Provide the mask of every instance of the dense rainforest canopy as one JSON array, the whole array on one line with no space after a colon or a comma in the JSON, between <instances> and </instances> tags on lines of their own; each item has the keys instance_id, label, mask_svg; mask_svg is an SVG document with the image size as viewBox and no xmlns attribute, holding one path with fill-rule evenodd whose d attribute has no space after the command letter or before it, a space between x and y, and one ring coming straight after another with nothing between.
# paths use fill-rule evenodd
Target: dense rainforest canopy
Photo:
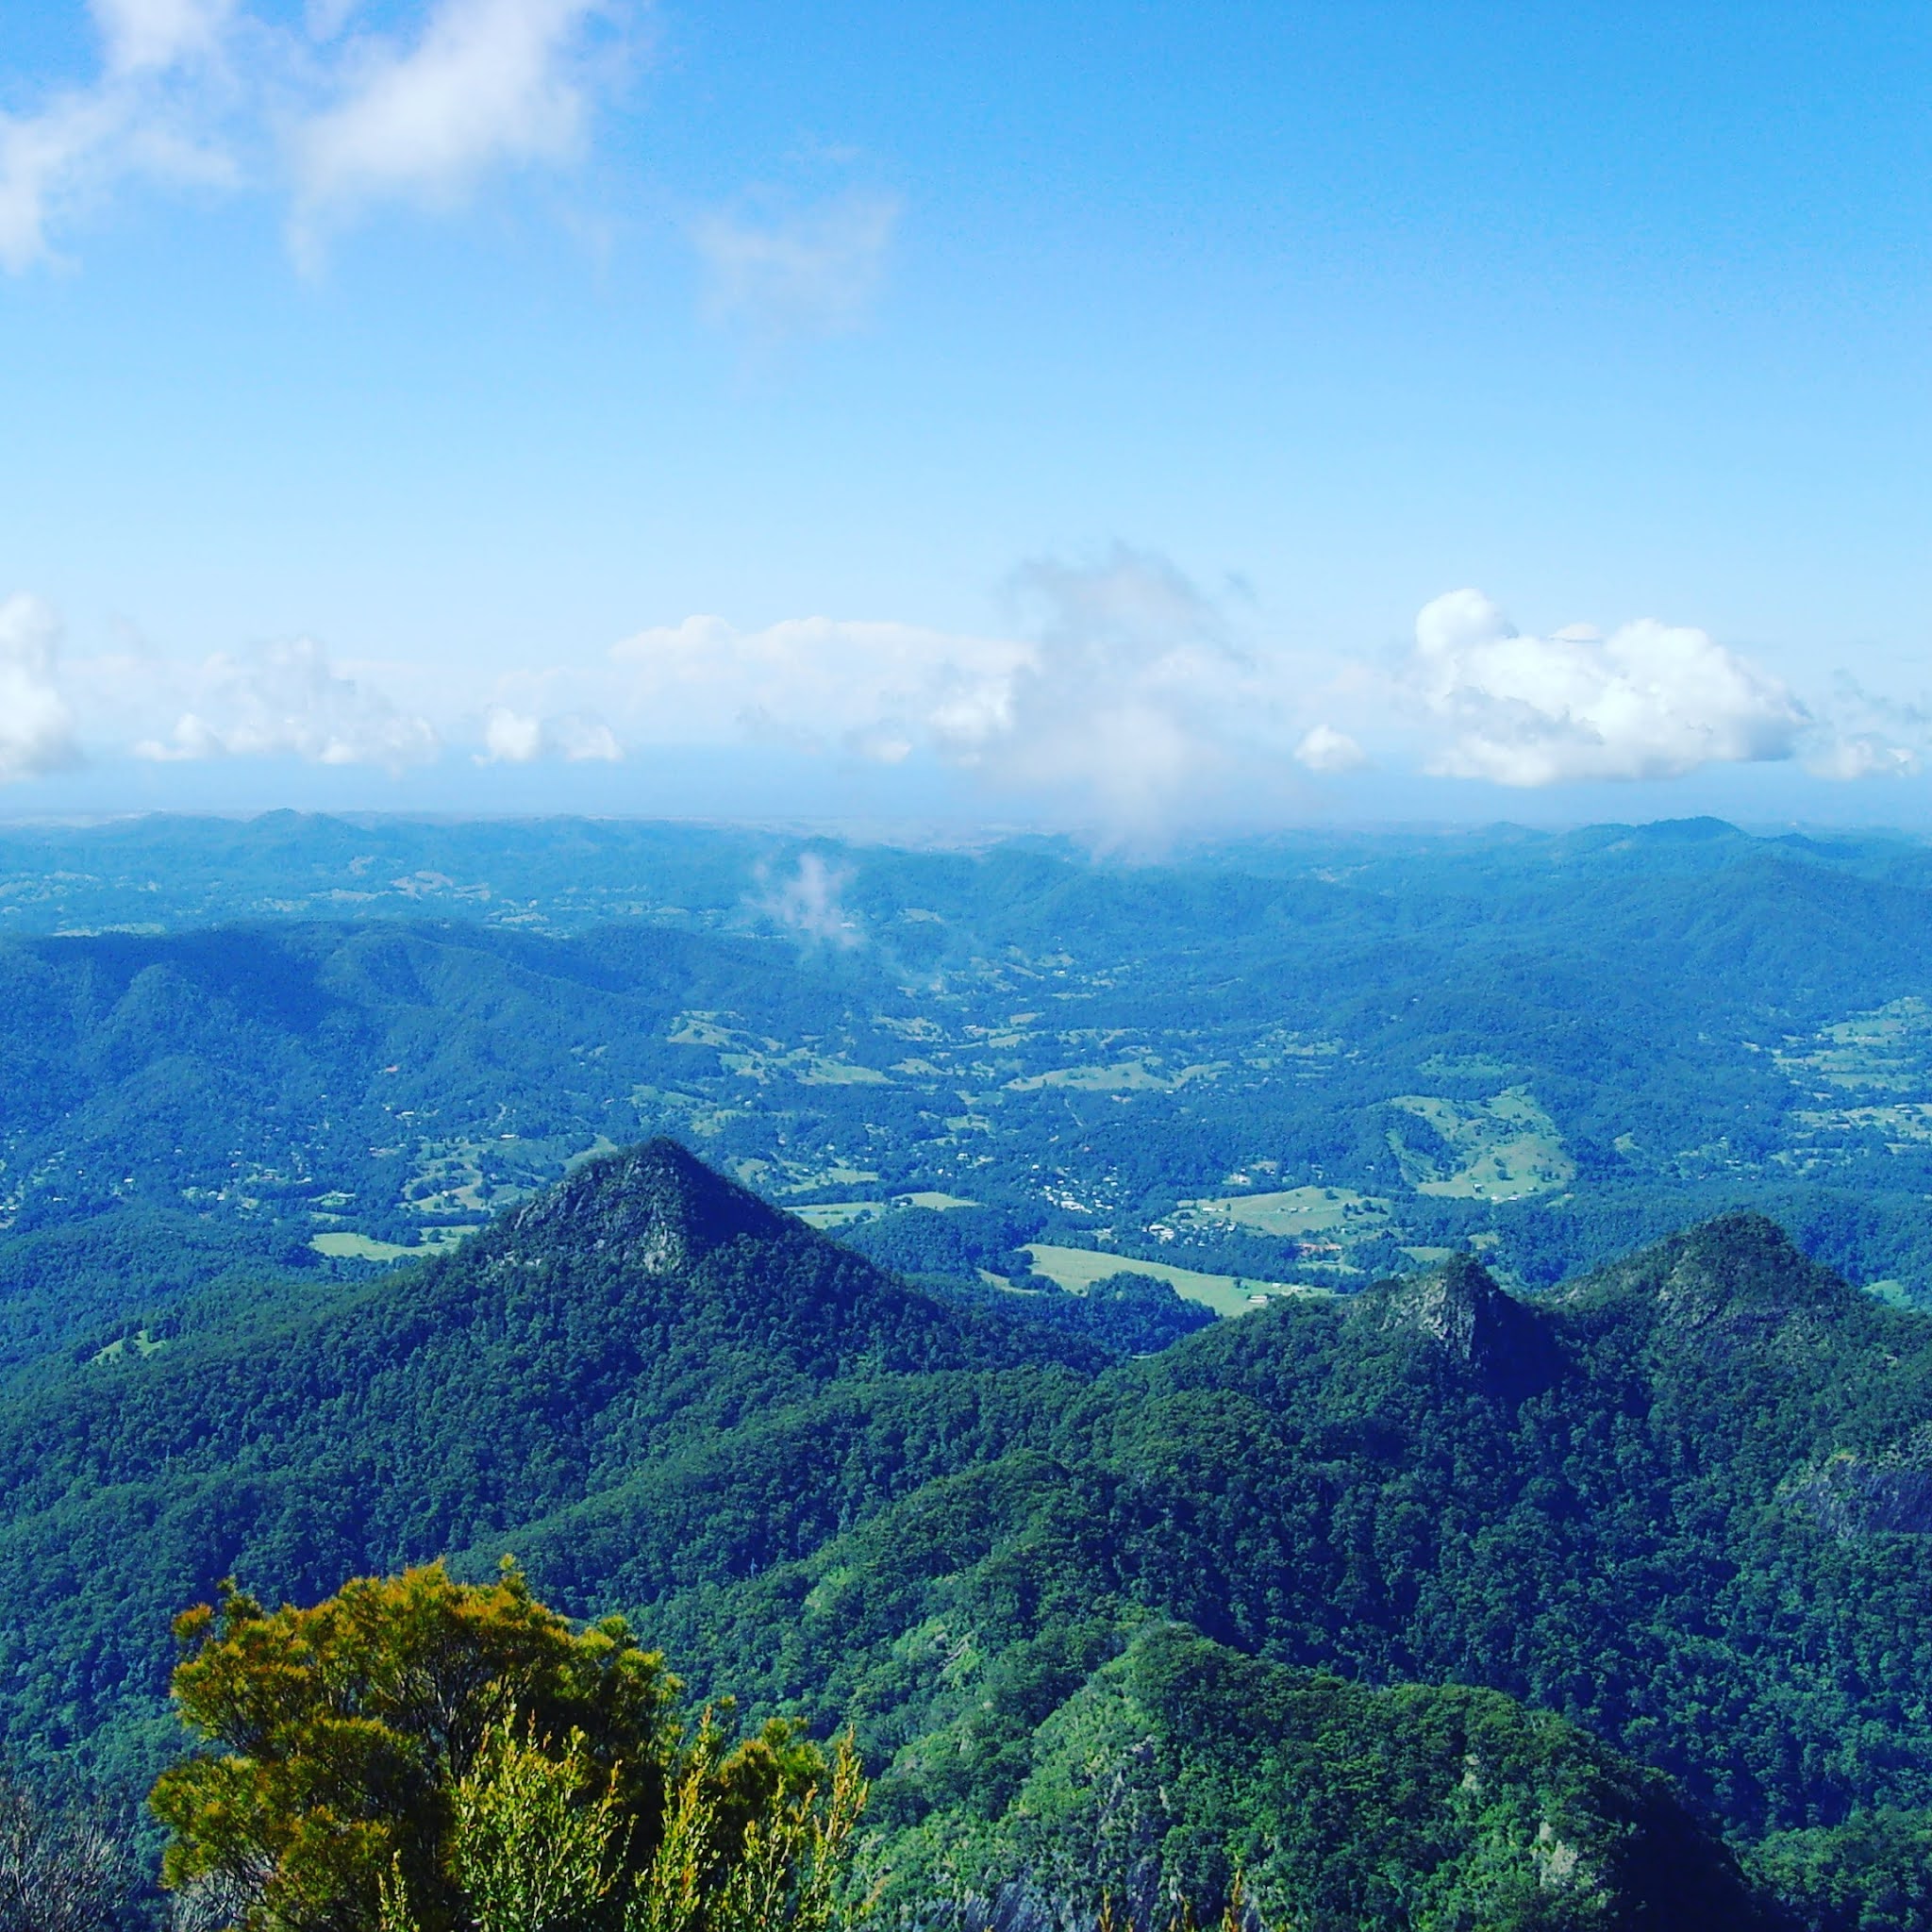
<instances>
[{"instance_id":1,"label":"dense rainforest canopy","mask_svg":"<svg viewBox=\"0 0 1932 1932\"><path fill-rule=\"evenodd\" d=\"M165 1698L173 1615L231 1576L261 1602L318 1603L344 1580L443 1557L481 1586L513 1554L541 1599L578 1618L624 1613L704 1697L734 1694L752 1717L799 1716L821 1737L850 1724L875 1782L867 1829L887 1910L916 1920L936 1900L1186 1896L1212 1910L1241 1872L1254 1904L1325 1925L1746 1923L1908 1926L1919 1909L1911 1852L1932 1813L1932 1610L1921 1584L1932 1512L1932 1323L1847 1288L1758 1217L1728 1216L1532 1300L1507 1293L1470 1257L1341 1297L1285 1297L1145 1356L891 1275L662 1141L591 1161L451 1254L388 1275L235 1306L158 1346L37 1369L0 1406L5 1746L28 1772L138 1790L180 1751Z\"/></svg>"}]
</instances>

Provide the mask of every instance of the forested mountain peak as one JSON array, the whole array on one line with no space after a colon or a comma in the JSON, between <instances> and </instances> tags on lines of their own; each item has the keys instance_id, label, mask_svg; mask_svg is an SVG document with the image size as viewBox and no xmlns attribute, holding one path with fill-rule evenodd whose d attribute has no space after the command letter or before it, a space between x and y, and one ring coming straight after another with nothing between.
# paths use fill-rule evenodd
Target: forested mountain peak
<instances>
[{"instance_id":1,"label":"forested mountain peak","mask_svg":"<svg viewBox=\"0 0 1932 1932\"><path fill-rule=\"evenodd\" d=\"M1725 1339L1734 1346L1777 1330L1793 1318L1813 1317L1842 1324L1869 1318L1874 1304L1832 1272L1807 1257L1776 1223L1760 1213L1735 1211L1670 1236L1633 1257L1592 1274L1558 1297L1561 1305L1582 1308L1604 1304L1653 1309L1660 1332L1702 1333L1710 1343Z\"/></svg>"},{"instance_id":2,"label":"forested mountain peak","mask_svg":"<svg viewBox=\"0 0 1932 1932\"><path fill-rule=\"evenodd\" d=\"M1535 1307L1507 1293L1474 1256L1460 1255L1424 1274L1384 1285L1363 1296L1357 1319L1384 1331L1414 1330L1457 1357L1489 1373L1502 1373L1513 1380L1548 1380L1556 1371L1558 1355L1546 1320Z\"/></svg>"},{"instance_id":3,"label":"forested mountain peak","mask_svg":"<svg viewBox=\"0 0 1932 1932\"><path fill-rule=\"evenodd\" d=\"M844 1374L979 1369L1050 1361L1098 1369L1108 1357L1084 1341L959 1305L914 1287L716 1172L674 1140L661 1138L593 1158L423 1273L418 1296L458 1321L508 1322L579 1352L593 1336L648 1376L692 1373L734 1357L746 1371L805 1378L802 1389ZM711 1374L707 1401L734 1378Z\"/></svg>"},{"instance_id":4,"label":"forested mountain peak","mask_svg":"<svg viewBox=\"0 0 1932 1932\"><path fill-rule=\"evenodd\" d=\"M349 1575L402 1567L448 1552L569 1553L575 1570L561 1584L572 1608L647 1604L670 1587L741 1577L809 1550L899 1491L1024 1441L1108 1357L1074 1337L947 1302L907 1284L659 1141L593 1161L456 1251L341 1296L289 1306L274 1327L212 1328L151 1354L76 1359L0 1411L0 1478L12 1512L0 1530L0 1582L20 1607L0 1642L0 1749L58 1750L82 1731L110 1754L149 1722L161 1683L170 1615L231 1574L270 1600L314 1601ZM36 1552L84 1542L91 1610L79 1623ZM75 1674L55 1623L93 1633L98 1609L113 1632Z\"/></svg>"},{"instance_id":5,"label":"forested mountain peak","mask_svg":"<svg viewBox=\"0 0 1932 1932\"><path fill-rule=\"evenodd\" d=\"M708 1166L676 1141L661 1136L641 1145L593 1158L515 1211L489 1242L494 1259L509 1262L531 1257L562 1242L582 1252L598 1252L649 1275L680 1274L715 1250L741 1238L771 1240L797 1230L797 1223Z\"/></svg>"},{"instance_id":6,"label":"forested mountain peak","mask_svg":"<svg viewBox=\"0 0 1932 1932\"><path fill-rule=\"evenodd\" d=\"M1114 1824L1133 1814L1129 1863L1208 1897L1240 1867L1284 1904L1320 1896L1335 1924L1409 1924L1380 1875L1391 1861L1442 1902L1441 1922L1521 1926L1636 1923L1646 1900L1736 1884L1728 1857L1614 1753L1625 1750L1750 1840L1932 1804L1932 1750L1914 1723L1932 1650L1922 1568L1932 1496L1932 1324L1850 1291L1755 1215L1709 1221L1566 1291L1511 1294L1474 1254L1350 1296L1286 1296L1145 1359L1102 1364L1073 1339L924 1293L659 1141L599 1158L444 1257L287 1314L270 1347L258 1327L71 1365L0 1412L0 1468L11 1507L0 1539L0 1746L34 1762L77 1752L117 1776L158 1767L169 1615L230 1574L265 1600L317 1601L343 1578L449 1554L458 1575L488 1575L506 1551L571 1615L626 1610L700 1690L858 1729L906 1884L958 1867L988 1898L1052 1880L1058 1842L1112 1854ZM1552 1845L1576 1885L1545 1895ZM1765 1656L1800 1660L1767 1682Z\"/></svg>"}]
</instances>

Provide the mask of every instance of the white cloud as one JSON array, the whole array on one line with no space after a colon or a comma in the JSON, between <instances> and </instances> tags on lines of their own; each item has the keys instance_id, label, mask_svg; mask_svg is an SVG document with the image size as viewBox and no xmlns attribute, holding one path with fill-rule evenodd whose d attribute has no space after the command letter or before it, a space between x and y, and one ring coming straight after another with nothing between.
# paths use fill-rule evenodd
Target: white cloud
<instances>
[{"instance_id":1,"label":"white cloud","mask_svg":"<svg viewBox=\"0 0 1932 1932\"><path fill-rule=\"evenodd\" d=\"M233 0L92 0L91 8L106 42L108 71L116 75L172 67L188 58L211 54L217 47L236 10Z\"/></svg>"},{"instance_id":2,"label":"white cloud","mask_svg":"<svg viewBox=\"0 0 1932 1932\"><path fill-rule=\"evenodd\" d=\"M35 110L0 115L0 267L18 272L56 255L55 237L126 181L140 179L292 192L291 239L299 258L314 258L325 232L384 199L442 208L460 202L489 171L503 165L570 162L583 150L593 108L624 69L605 44L628 22L638 0L431 0L413 37L341 33L359 10L356 0L311 0L301 26L282 20L285 9L227 0L91 0L101 42L100 68L90 84L50 92Z\"/></svg>"},{"instance_id":3,"label":"white cloud","mask_svg":"<svg viewBox=\"0 0 1932 1932\"><path fill-rule=\"evenodd\" d=\"M1677 777L1714 763L1780 760L1795 757L1815 721L1784 683L1694 628L1637 620L1604 637L1581 625L1542 637L1519 635L1499 608L1478 591L1463 590L1437 598L1421 611L1403 682L1429 717L1451 734L1426 760L1429 773L1525 788L1585 780L1641 780Z\"/></svg>"},{"instance_id":4,"label":"white cloud","mask_svg":"<svg viewBox=\"0 0 1932 1932\"><path fill-rule=\"evenodd\" d=\"M1234 647L1221 610L1170 562L1122 545L1100 563L1083 566L1046 559L1023 567L1011 587L1022 625L1033 634L1033 650L1013 675L1003 704L975 735L954 731L945 748L996 779L1033 791L1083 795L1117 831L1149 832L1199 804L1206 785L1229 774L1253 722L1241 720L1243 702L1257 696L1246 658Z\"/></svg>"},{"instance_id":5,"label":"white cloud","mask_svg":"<svg viewBox=\"0 0 1932 1932\"><path fill-rule=\"evenodd\" d=\"M1091 567L1039 561L1018 572L1010 588L1018 636L988 637L942 632L905 624L808 618L745 632L712 615L641 632L612 648L613 660L631 676L630 707L644 738L713 743L744 735L892 764L922 749L1000 787L1071 799L1118 831L1147 831L1201 803L1206 791L1242 759L1267 711L1250 664L1231 641L1218 608L1164 559L1123 548Z\"/></svg>"},{"instance_id":6,"label":"white cloud","mask_svg":"<svg viewBox=\"0 0 1932 1932\"><path fill-rule=\"evenodd\" d=\"M1296 761L1311 772L1322 774L1335 774L1360 770L1370 762L1367 754L1353 737L1323 722L1312 727L1302 736L1292 752Z\"/></svg>"},{"instance_id":7,"label":"white cloud","mask_svg":"<svg viewBox=\"0 0 1932 1932\"><path fill-rule=\"evenodd\" d=\"M255 648L237 657L216 655L190 675L191 701L165 737L143 740L133 746L136 757L163 762L225 757L292 756L324 765L377 765L394 772L436 758L440 749L437 734L426 720L399 711L383 694L334 670L322 647L309 639Z\"/></svg>"},{"instance_id":8,"label":"white cloud","mask_svg":"<svg viewBox=\"0 0 1932 1932\"><path fill-rule=\"evenodd\" d=\"M1804 758L1806 769L1816 776L1843 782L1875 776L1914 776L1922 767L1921 753L1914 747L1894 743L1875 734L1860 733L1852 735L1830 735Z\"/></svg>"},{"instance_id":9,"label":"white cloud","mask_svg":"<svg viewBox=\"0 0 1932 1932\"><path fill-rule=\"evenodd\" d=\"M73 190L81 166L100 149L110 123L99 104L70 96L34 116L0 116L0 264L16 274L50 254L47 233L55 202Z\"/></svg>"},{"instance_id":10,"label":"white cloud","mask_svg":"<svg viewBox=\"0 0 1932 1932\"><path fill-rule=\"evenodd\" d=\"M767 342L849 333L863 323L878 291L887 255L904 208L899 196L854 188L801 209L715 211L695 224L691 236L706 269L705 310L716 321L745 326L757 340Z\"/></svg>"},{"instance_id":11,"label":"white cloud","mask_svg":"<svg viewBox=\"0 0 1932 1932\"><path fill-rule=\"evenodd\" d=\"M860 922L844 908L841 896L852 874L845 869L829 865L819 854L808 852L801 856L793 877L775 884L754 904L784 928L814 943L848 950L863 945L865 937Z\"/></svg>"},{"instance_id":12,"label":"white cloud","mask_svg":"<svg viewBox=\"0 0 1932 1932\"><path fill-rule=\"evenodd\" d=\"M39 776L79 761L73 715L56 681L56 663L59 626L52 610L38 598L16 594L0 603L0 784Z\"/></svg>"},{"instance_id":13,"label":"white cloud","mask_svg":"<svg viewBox=\"0 0 1932 1932\"><path fill-rule=\"evenodd\" d=\"M622 761L623 750L608 725L572 714L549 720L516 711L506 706L495 706L485 719L484 750L474 761L479 764L527 764L548 757L560 758L568 762Z\"/></svg>"},{"instance_id":14,"label":"white cloud","mask_svg":"<svg viewBox=\"0 0 1932 1932\"><path fill-rule=\"evenodd\" d=\"M717 743L747 735L782 740L812 751L840 750L880 762L896 762L936 737L970 739L998 726L1008 704L1012 677L1032 653L1024 642L954 634L900 623L806 617L746 632L717 616L698 615L678 625L643 630L613 646L610 657L627 677L629 706L645 736L658 742Z\"/></svg>"},{"instance_id":15,"label":"white cloud","mask_svg":"<svg viewBox=\"0 0 1932 1932\"><path fill-rule=\"evenodd\" d=\"M295 126L291 141L298 201L297 249L313 249L316 227L387 198L443 206L460 200L488 170L505 163L569 160L582 147L591 89L582 59L586 29L601 10L595 0L439 0L413 46L372 36L350 42L338 70L339 99Z\"/></svg>"},{"instance_id":16,"label":"white cloud","mask_svg":"<svg viewBox=\"0 0 1932 1932\"><path fill-rule=\"evenodd\" d=\"M542 721L533 716L522 715L499 706L491 711L486 721L485 749L475 761L481 763L530 763L541 758L543 747Z\"/></svg>"},{"instance_id":17,"label":"white cloud","mask_svg":"<svg viewBox=\"0 0 1932 1932\"><path fill-rule=\"evenodd\" d=\"M36 112L0 115L0 268L18 273L56 254L49 235L56 225L132 176L207 185L231 183L235 172L222 137L223 92L208 76L230 9L215 0L103 0L94 10L103 40L103 70L92 86L58 92Z\"/></svg>"},{"instance_id":18,"label":"white cloud","mask_svg":"<svg viewBox=\"0 0 1932 1932\"><path fill-rule=\"evenodd\" d=\"M1840 675L1830 699L1824 705L1821 727L1805 756L1806 768L1816 776L1843 781L1871 777L1915 775L1922 768L1924 751L1932 744L1932 713L1925 705L1893 700L1869 692L1848 675Z\"/></svg>"}]
</instances>

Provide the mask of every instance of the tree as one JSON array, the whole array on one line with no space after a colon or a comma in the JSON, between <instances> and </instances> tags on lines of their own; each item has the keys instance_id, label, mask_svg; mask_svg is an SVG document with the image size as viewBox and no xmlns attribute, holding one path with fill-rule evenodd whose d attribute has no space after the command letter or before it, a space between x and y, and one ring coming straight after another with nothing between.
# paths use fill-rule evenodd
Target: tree
<instances>
[{"instance_id":1,"label":"tree","mask_svg":"<svg viewBox=\"0 0 1932 1932\"><path fill-rule=\"evenodd\" d=\"M218 1749L162 1774L150 1802L172 1834L162 1871L191 1924L259 1932L617 1932L657 1881L667 1845L682 1845L695 1874L692 1932L736 1923L721 1913L734 1884L782 1839L792 1869L824 1840L816 1795L825 1760L794 1726L779 1723L728 1749L709 1716L688 1741L677 1711L678 1681L613 1618L579 1630L535 1600L512 1564L488 1588L457 1584L438 1563L388 1579L357 1579L313 1608L269 1611L233 1588L176 1621L184 1650L173 1685L183 1720ZM841 1755L832 1789L850 1787L858 1773Z\"/></svg>"},{"instance_id":2,"label":"tree","mask_svg":"<svg viewBox=\"0 0 1932 1932\"><path fill-rule=\"evenodd\" d=\"M510 1723L493 1728L475 1765L456 1790L450 1863L475 1932L828 1932L839 1915L841 1881L867 1790L849 1740L841 1740L823 1797L816 1782L795 1790L783 1780L733 1778L721 1733L708 1710L683 1748L653 1857L625 1878L624 1827L608 1790L584 1800L591 1769L575 1736L559 1757ZM422 1932L399 1873L383 1882L378 1932Z\"/></svg>"},{"instance_id":3,"label":"tree","mask_svg":"<svg viewBox=\"0 0 1932 1932\"><path fill-rule=\"evenodd\" d=\"M0 1778L0 1932L112 1932L124 1924L132 1871L121 1838L98 1813L53 1811L28 1790L8 1779Z\"/></svg>"}]
</instances>

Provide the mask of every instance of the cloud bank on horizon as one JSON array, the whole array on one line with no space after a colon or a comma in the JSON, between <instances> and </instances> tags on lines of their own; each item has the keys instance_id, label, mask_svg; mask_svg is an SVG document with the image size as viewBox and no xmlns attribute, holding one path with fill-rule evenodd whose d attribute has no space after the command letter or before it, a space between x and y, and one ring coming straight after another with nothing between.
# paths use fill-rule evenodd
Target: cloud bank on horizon
<instances>
[{"instance_id":1,"label":"cloud bank on horizon","mask_svg":"<svg viewBox=\"0 0 1932 1932\"><path fill-rule=\"evenodd\" d=\"M1843 778L1918 770L1917 752L1867 732L1851 735L1807 707L1779 680L1699 629L1645 619L1625 624L1607 636L1583 624L1542 637L1524 636L1482 591L1468 588L1433 599L1417 616L1414 647L1398 679L1417 707L1446 734L1428 754L1424 769L1436 776L1480 779L1519 790L1586 781L1639 781L1684 777L1709 765L1802 760L1820 775Z\"/></svg>"},{"instance_id":2,"label":"cloud bank on horizon","mask_svg":"<svg viewBox=\"0 0 1932 1932\"><path fill-rule=\"evenodd\" d=\"M12 801L110 793L75 769L118 763L133 796L238 796L275 759L473 798L492 786L626 799L685 747L733 748L746 772L856 774L847 795L928 797L1135 833L1348 802L1559 795L1569 787L1791 783L1911 777L1932 733L1924 708L1797 666L1841 661L1880 688L1915 676L1924 641L1912 285L1898 280L1896 235L1924 230L1910 65L1890 27L1853 25L1823 52L1766 43L1748 8L1720 9L1707 74L1619 23L1556 16L1507 39L1442 8L1404 22L1408 61L1342 14L1156 7L1124 36L1106 11L812 15L783 36L653 0L60 0L8 13L0 99L0 335L37 379L17 397L1 586L58 591L0 606L0 778ZM1024 563L982 611L974 599L1014 555L1142 528L1292 589L1303 617L1276 624L1250 593L1129 547ZM1629 108L1630 141L1601 153L1550 142L1563 111L1535 82L1557 62ZM1758 99L1771 75L1817 111L1767 148ZM1526 111L1494 125L1465 110L1504 62ZM167 629L169 653L102 639L130 608ZM1844 189L1825 216L1792 191L1824 161ZM1595 625L1556 624L1585 570ZM1467 575L1535 608L1520 627Z\"/></svg>"},{"instance_id":3,"label":"cloud bank on horizon","mask_svg":"<svg viewBox=\"0 0 1932 1932\"><path fill-rule=\"evenodd\" d=\"M1003 627L974 636L892 621L801 617L748 630L712 614L643 629L612 644L602 661L553 667L477 691L444 690L441 716L394 701L369 667L339 667L314 640L297 639L178 664L146 652L61 662L58 616L31 596L0 604L0 782L25 783L93 757L176 764L218 758L278 758L399 774L458 752L477 766L616 765L669 748L779 746L831 761L888 768L923 760L969 775L988 803L1133 838L1224 816L1237 802L1289 815L1326 786L1414 773L1528 792L1579 784L1675 780L1719 765L1782 764L1834 781L1915 774L1932 719L1849 688L1809 703L1748 657L1694 627L1637 619L1605 634L1584 625L1525 635L1480 591L1458 589L1424 606L1406 648L1381 660L1284 650L1252 635L1252 622L1158 556L1123 546L1084 565L1041 558L1020 568L1005 589Z\"/></svg>"},{"instance_id":4,"label":"cloud bank on horizon","mask_svg":"<svg viewBox=\"0 0 1932 1932\"><path fill-rule=\"evenodd\" d=\"M39 598L20 593L0 602L0 783L13 783L41 776L75 764L79 758L74 715L57 677L56 660L60 627L53 611Z\"/></svg>"}]
</instances>

